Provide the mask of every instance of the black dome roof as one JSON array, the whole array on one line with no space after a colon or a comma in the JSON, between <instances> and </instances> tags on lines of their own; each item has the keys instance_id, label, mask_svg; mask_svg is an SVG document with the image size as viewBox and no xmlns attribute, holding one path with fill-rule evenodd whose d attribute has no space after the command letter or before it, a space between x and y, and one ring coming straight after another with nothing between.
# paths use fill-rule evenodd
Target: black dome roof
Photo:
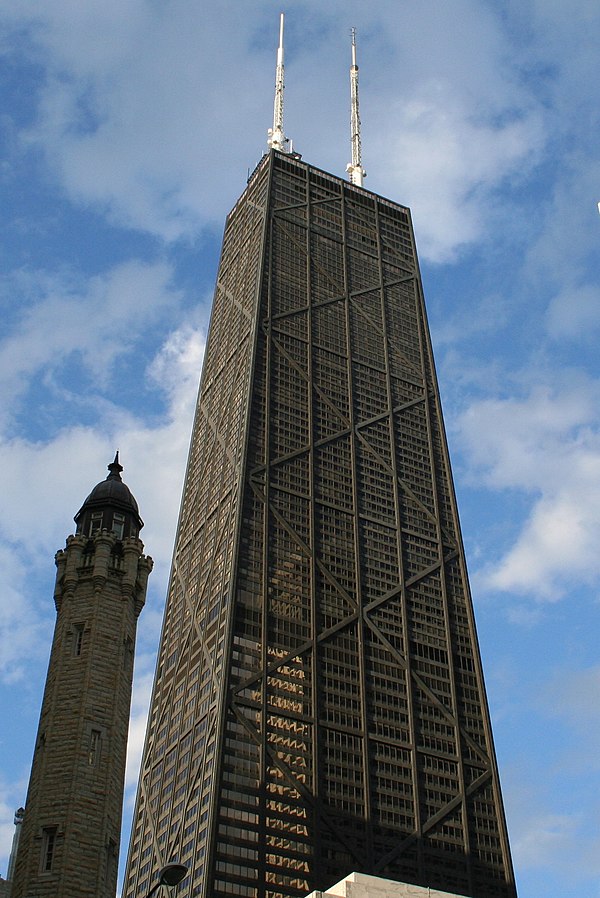
<instances>
[{"instance_id":1,"label":"black dome roof","mask_svg":"<svg viewBox=\"0 0 600 898\"><path fill-rule=\"evenodd\" d=\"M122 480L118 474L117 475L110 473L107 478L96 485L84 502L84 506L91 504L117 504L125 506L136 513L139 513L138 505L129 488Z\"/></svg>"},{"instance_id":2,"label":"black dome roof","mask_svg":"<svg viewBox=\"0 0 600 898\"><path fill-rule=\"evenodd\" d=\"M108 465L109 474L106 479L97 484L86 499L74 519L77 523L84 512L93 509L103 509L107 507L114 508L134 516L139 528L143 527L143 522L140 518L138 504L129 488L121 479L122 466L119 462L119 454L117 451L114 461Z\"/></svg>"}]
</instances>

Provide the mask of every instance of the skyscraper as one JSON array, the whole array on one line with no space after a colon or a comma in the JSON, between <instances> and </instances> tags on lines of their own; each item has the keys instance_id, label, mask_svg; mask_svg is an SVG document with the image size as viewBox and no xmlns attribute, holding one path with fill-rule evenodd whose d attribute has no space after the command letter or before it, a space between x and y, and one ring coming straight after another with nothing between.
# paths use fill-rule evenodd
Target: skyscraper
<instances>
[{"instance_id":1,"label":"skyscraper","mask_svg":"<svg viewBox=\"0 0 600 898\"><path fill-rule=\"evenodd\" d=\"M120 477L121 467L116 456L107 478L94 488L75 517L77 532L56 555L57 575L54 595L57 617L25 810L22 820L11 898L115 898L126 754L137 618L144 604L152 560L142 554L143 545L137 535L143 525L135 499Z\"/></svg>"},{"instance_id":2,"label":"skyscraper","mask_svg":"<svg viewBox=\"0 0 600 898\"><path fill-rule=\"evenodd\" d=\"M510 898L515 889L456 505L409 210L309 165L272 144L227 220L193 432L132 833L124 895L144 896L158 867L175 859L189 866L185 895L290 898L328 887L354 870L480 898Z\"/></svg>"}]
</instances>

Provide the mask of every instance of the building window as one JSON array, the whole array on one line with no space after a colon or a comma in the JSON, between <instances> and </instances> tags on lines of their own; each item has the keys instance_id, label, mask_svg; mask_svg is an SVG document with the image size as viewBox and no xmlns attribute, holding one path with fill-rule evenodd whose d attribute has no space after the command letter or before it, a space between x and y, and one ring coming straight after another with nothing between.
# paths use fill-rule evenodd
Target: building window
<instances>
[{"instance_id":1,"label":"building window","mask_svg":"<svg viewBox=\"0 0 600 898\"><path fill-rule=\"evenodd\" d=\"M56 827L47 827L42 829L42 837L41 860L40 872L45 873L51 872L55 853L57 829Z\"/></svg>"},{"instance_id":2,"label":"building window","mask_svg":"<svg viewBox=\"0 0 600 898\"><path fill-rule=\"evenodd\" d=\"M84 633L84 623L78 623L73 625L72 655L75 657L79 657L82 653Z\"/></svg>"},{"instance_id":3,"label":"building window","mask_svg":"<svg viewBox=\"0 0 600 898\"><path fill-rule=\"evenodd\" d=\"M118 513L113 514L112 528L112 532L116 535L117 539L122 540L124 535L125 519L125 515Z\"/></svg>"},{"instance_id":4,"label":"building window","mask_svg":"<svg viewBox=\"0 0 600 898\"><path fill-rule=\"evenodd\" d=\"M89 531L89 535L93 536L102 529L103 516L102 512L96 512L91 515Z\"/></svg>"},{"instance_id":5,"label":"building window","mask_svg":"<svg viewBox=\"0 0 600 898\"><path fill-rule=\"evenodd\" d=\"M110 886L117 878L117 872L118 853L116 843L113 839L110 839L106 847L106 861L105 880L106 884Z\"/></svg>"},{"instance_id":6,"label":"building window","mask_svg":"<svg viewBox=\"0 0 600 898\"><path fill-rule=\"evenodd\" d=\"M133 641L130 636L127 636L124 641L124 661L126 669L129 670L133 667L134 657L134 645Z\"/></svg>"},{"instance_id":7,"label":"building window","mask_svg":"<svg viewBox=\"0 0 600 898\"><path fill-rule=\"evenodd\" d=\"M89 736L88 759L88 765L91 767L96 767L99 763L101 748L101 730L92 729Z\"/></svg>"}]
</instances>

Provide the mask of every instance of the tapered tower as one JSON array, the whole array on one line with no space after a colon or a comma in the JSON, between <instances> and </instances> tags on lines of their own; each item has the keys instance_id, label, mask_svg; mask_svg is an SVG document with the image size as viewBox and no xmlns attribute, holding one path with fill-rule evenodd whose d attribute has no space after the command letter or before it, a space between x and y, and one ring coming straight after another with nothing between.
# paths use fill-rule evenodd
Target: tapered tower
<instances>
[{"instance_id":1,"label":"tapered tower","mask_svg":"<svg viewBox=\"0 0 600 898\"><path fill-rule=\"evenodd\" d=\"M109 468L109 476L94 488L75 517L77 532L56 555L57 574L54 597L57 617L11 894L15 898L114 898L116 890L127 738L137 618L145 602L147 581L153 561L144 555L139 533L143 525L134 496L120 478L122 469L117 456Z\"/></svg>"},{"instance_id":2,"label":"tapered tower","mask_svg":"<svg viewBox=\"0 0 600 898\"><path fill-rule=\"evenodd\" d=\"M460 529L409 210L300 161L299 157L272 149L259 164L227 221L185 484L135 814L124 895L143 897L160 865L175 859L190 867L184 894L209 898L291 898L326 888L354 871L480 898L512 898L515 889Z\"/></svg>"}]
</instances>

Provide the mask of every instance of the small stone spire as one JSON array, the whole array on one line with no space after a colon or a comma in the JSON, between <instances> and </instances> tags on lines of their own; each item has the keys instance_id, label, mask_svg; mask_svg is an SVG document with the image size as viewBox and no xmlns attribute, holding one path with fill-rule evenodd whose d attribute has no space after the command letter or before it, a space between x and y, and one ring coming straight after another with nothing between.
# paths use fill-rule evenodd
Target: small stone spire
<instances>
[{"instance_id":1,"label":"small stone spire","mask_svg":"<svg viewBox=\"0 0 600 898\"><path fill-rule=\"evenodd\" d=\"M110 473L109 474L106 479L108 480L115 479L121 481L122 479L120 475L123 470L123 466L119 463L119 450L117 450L115 456L114 461L107 466Z\"/></svg>"},{"instance_id":2,"label":"small stone spire","mask_svg":"<svg viewBox=\"0 0 600 898\"><path fill-rule=\"evenodd\" d=\"M15 811L14 820L15 830L13 836L12 846L8 864L7 875L7 880L12 881L14 877L14 872L19 841L25 811L22 806Z\"/></svg>"}]
</instances>

